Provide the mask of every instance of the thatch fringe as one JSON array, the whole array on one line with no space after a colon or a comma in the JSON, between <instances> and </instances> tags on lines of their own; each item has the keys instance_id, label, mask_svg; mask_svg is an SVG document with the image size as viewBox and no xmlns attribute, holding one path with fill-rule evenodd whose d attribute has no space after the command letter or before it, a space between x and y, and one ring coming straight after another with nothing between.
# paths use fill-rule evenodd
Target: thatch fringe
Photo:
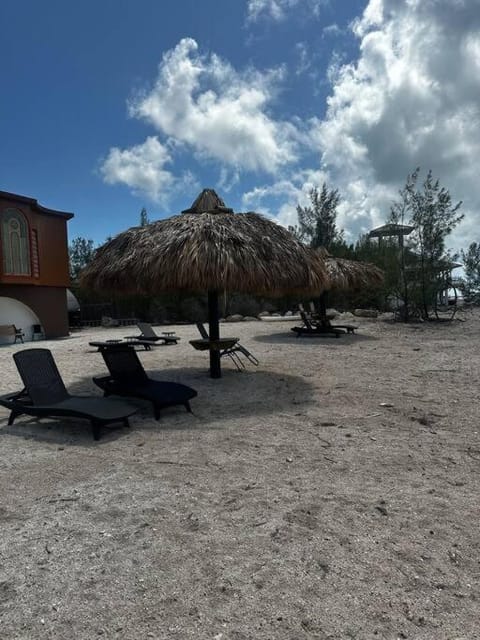
<instances>
[{"instance_id":1,"label":"thatch fringe","mask_svg":"<svg viewBox=\"0 0 480 640\"><path fill-rule=\"evenodd\" d=\"M319 248L316 252L324 261L328 276L329 282L326 287L327 290L335 289L342 290L352 290L380 286L384 280L384 272L374 264L333 257L323 248Z\"/></svg>"}]
</instances>

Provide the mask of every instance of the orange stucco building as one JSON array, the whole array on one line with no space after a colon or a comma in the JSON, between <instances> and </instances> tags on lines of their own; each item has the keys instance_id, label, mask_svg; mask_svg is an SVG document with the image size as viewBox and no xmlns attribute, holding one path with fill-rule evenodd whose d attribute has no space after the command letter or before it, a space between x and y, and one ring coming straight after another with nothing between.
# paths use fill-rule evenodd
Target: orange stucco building
<instances>
[{"instance_id":1,"label":"orange stucco building","mask_svg":"<svg viewBox=\"0 0 480 640\"><path fill-rule=\"evenodd\" d=\"M22 327L28 339L33 334L33 326L40 324L46 339L68 335L68 319L66 293L69 282L68 244L67 237L67 221L73 217L72 213L57 211L39 205L35 199L11 193L0 191L0 324L27 324L32 321L31 325Z\"/></svg>"}]
</instances>

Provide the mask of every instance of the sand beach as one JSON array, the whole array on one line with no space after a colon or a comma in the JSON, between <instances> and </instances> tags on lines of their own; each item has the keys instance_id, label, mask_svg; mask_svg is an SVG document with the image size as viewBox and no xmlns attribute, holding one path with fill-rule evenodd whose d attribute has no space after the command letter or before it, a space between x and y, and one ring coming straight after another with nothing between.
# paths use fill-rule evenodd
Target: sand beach
<instances>
[{"instance_id":1,"label":"sand beach","mask_svg":"<svg viewBox=\"0 0 480 640\"><path fill-rule=\"evenodd\" d=\"M480 637L480 479L480 426L478 404L480 341L480 313L466 310L451 323L403 324L359 318L357 335L334 338L298 338L289 330L295 321L222 323L222 335L235 335L261 362L238 373L228 359L222 359L223 375L218 381L208 377L208 354L193 350L188 341L199 337L195 325L157 327L180 335L180 343L139 352L140 360L153 378L183 382L199 391L192 403L193 416L180 407L165 409L158 423L144 402L131 420L131 428L104 429L101 441L94 442L87 422L22 417L7 427L8 412L0 407L0 522L0 637L4 640L76 639L317 640L357 639L472 640ZM131 327L80 330L66 339L0 347L3 394L21 387L11 354L32 346L51 349L69 391L100 394L91 377L107 372L100 354L88 344L91 340L120 338L133 332Z\"/></svg>"}]
</instances>

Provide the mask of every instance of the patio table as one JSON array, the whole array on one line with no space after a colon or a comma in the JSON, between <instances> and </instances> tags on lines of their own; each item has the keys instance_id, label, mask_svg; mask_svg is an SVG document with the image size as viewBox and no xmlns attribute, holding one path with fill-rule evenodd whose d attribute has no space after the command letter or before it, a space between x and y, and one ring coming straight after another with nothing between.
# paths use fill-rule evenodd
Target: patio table
<instances>
[{"instance_id":1,"label":"patio table","mask_svg":"<svg viewBox=\"0 0 480 640\"><path fill-rule=\"evenodd\" d=\"M95 341L89 342L89 346L97 347L99 351L113 349L123 349L126 347L130 348L134 348L138 345L142 346L146 350L151 350L152 346L156 346L152 342L144 340L132 340L115 340Z\"/></svg>"}]
</instances>

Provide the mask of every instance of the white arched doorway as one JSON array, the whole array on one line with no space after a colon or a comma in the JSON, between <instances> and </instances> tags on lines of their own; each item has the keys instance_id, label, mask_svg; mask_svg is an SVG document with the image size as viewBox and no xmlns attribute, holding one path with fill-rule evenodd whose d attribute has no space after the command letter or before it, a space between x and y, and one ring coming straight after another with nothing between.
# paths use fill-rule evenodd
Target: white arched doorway
<instances>
[{"instance_id":1,"label":"white arched doorway","mask_svg":"<svg viewBox=\"0 0 480 640\"><path fill-rule=\"evenodd\" d=\"M37 324L41 324L36 314L25 304L15 299L7 297L0 297L0 325L9 325L14 324L17 329L21 329L24 333L24 340L28 341L32 340L33 330L33 325ZM0 336L0 344L8 344L14 342L14 337Z\"/></svg>"}]
</instances>

